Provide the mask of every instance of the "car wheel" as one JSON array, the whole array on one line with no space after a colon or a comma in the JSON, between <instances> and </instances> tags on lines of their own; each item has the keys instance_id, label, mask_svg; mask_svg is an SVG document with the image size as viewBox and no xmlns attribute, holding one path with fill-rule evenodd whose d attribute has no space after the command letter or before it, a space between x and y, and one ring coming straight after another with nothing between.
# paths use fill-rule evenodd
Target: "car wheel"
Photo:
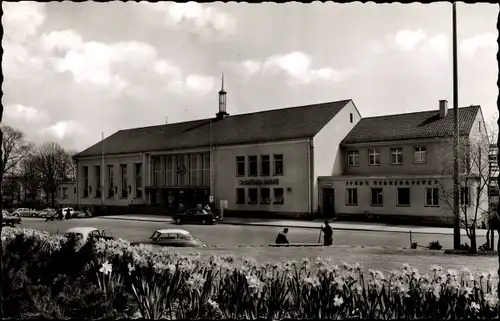
<instances>
[{"instance_id":1,"label":"car wheel","mask_svg":"<svg viewBox=\"0 0 500 321\"><path fill-rule=\"evenodd\" d=\"M31 213L31 217L35 217L37 215L35 213Z\"/></svg>"},{"instance_id":2,"label":"car wheel","mask_svg":"<svg viewBox=\"0 0 500 321\"><path fill-rule=\"evenodd\" d=\"M175 222L175 224L180 225L181 225L181 223L180 219L176 219Z\"/></svg>"},{"instance_id":3,"label":"car wheel","mask_svg":"<svg viewBox=\"0 0 500 321\"><path fill-rule=\"evenodd\" d=\"M202 220L201 223L202 225L206 225L207 223L207 221L206 220Z\"/></svg>"},{"instance_id":4,"label":"car wheel","mask_svg":"<svg viewBox=\"0 0 500 321\"><path fill-rule=\"evenodd\" d=\"M42 213L41 218L46 218L46 215L43 215Z\"/></svg>"}]
</instances>

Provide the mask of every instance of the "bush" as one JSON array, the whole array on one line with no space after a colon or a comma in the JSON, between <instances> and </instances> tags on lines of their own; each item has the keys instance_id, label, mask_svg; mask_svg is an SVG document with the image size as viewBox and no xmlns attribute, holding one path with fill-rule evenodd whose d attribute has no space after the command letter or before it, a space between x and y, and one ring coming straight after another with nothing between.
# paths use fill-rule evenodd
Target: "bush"
<instances>
[{"instance_id":1,"label":"bush","mask_svg":"<svg viewBox=\"0 0 500 321\"><path fill-rule=\"evenodd\" d=\"M386 275L379 271L372 270L364 271L360 264L336 266L330 259L317 258L313 263L306 259L301 262L292 261L259 263L247 257L238 265L231 256L212 256L208 259L202 259L199 254L181 256L163 248L159 249L146 245L132 246L125 240L101 240L83 246L33 231L7 228L4 242L6 263L5 268L9 276L4 296L8 302L5 316L21 316L31 314L60 318L78 318L85 315L88 319L131 317L136 314L148 319L170 318L175 319L250 319L263 318L271 320L284 318L305 319L317 318L328 319L369 318L391 319L400 318L456 319L461 318L491 318L495 316L498 303L496 284L491 273L472 274L468 269L444 271L441 266L430 266L430 274L423 274L407 265ZM29 269L32 263L40 269Z\"/></svg>"},{"instance_id":2,"label":"bush","mask_svg":"<svg viewBox=\"0 0 500 321\"><path fill-rule=\"evenodd\" d=\"M466 251L470 250L470 246L466 243L465 244L461 244L459 249L462 250Z\"/></svg>"},{"instance_id":3,"label":"bush","mask_svg":"<svg viewBox=\"0 0 500 321\"><path fill-rule=\"evenodd\" d=\"M411 249L417 249L418 245L418 243L417 242L413 242L412 244L411 242Z\"/></svg>"},{"instance_id":4,"label":"bush","mask_svg":"<svg viewBox=\"0 0 500 321\"><path fill-rule=\"evenodd\" d=\"M429 244L429 249L432 250L440 250L442 249L442 245L438 242L440 241L431 241Z\"/></svg>"}]
</instances>

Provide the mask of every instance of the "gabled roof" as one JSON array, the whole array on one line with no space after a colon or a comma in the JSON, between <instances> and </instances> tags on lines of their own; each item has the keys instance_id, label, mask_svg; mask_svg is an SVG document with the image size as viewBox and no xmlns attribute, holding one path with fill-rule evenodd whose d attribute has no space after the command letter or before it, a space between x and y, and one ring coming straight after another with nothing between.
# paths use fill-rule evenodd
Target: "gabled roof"
<instances>
[{"instance_id":1,"label":"gabled roof","mask_svg":"<svg viewBox=\"0 0 500 321\"><path fill-rule=\"evenodd\" d=\"M266 142L313 137L345 107L351 100L332 102L273 110L230 116L220 120L215 119L208 119L123 130L117 132L104 140L104 155L180 149L206 147L213 145L225 145ZM75 158L87 156L97 156L102 154L102 141L76 155Z\"/></svg>"},{"instance_id":2,"label":"gabled roof","mask_svg":"<svg viewBox=\"0 0 500 321\"><path fill-rule=\"evenodd\" d=\"M453 136L453 121L454 113L453 109L448 109L446 118L440 118L438 110L392 115L362 118L343 140L341 144L348 144L410 139L428 138L449 137ZM479 111L481 106L459 107L459 131L461 135L468 135Z\"/></svg>"}]
</instances>

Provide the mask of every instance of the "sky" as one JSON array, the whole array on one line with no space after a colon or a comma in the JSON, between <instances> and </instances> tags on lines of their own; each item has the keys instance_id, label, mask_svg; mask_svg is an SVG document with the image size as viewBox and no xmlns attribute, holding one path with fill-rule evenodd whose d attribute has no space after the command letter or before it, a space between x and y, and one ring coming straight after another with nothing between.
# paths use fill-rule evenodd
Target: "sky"
<instances>
[{"instance_id":1,"label":"sky","mask_svg":"<svg viewBox=\"0 0 500 321\"><path fill-rule=\"evenodd\" d=\"M40 3L27 2L3 2L3 89L4 123L24 131L33 142L55 141L70 149L80 151L99 141L103 132L106 137L121 129L148 126L212 117L218 110L218 93L224 72L228 114L237 114L348 99L352 99L363 117L438 109L438 100L447 99L453 107L451 4L446 2L430 4L293 3L279 4L212 3L84 2L58 2ZM458 34L459 106L481 105L487 123L496 119L498 63L495 56L498 49L496 23L500 5L458 3L457 8Z\"/></svg>"}]
</instances>

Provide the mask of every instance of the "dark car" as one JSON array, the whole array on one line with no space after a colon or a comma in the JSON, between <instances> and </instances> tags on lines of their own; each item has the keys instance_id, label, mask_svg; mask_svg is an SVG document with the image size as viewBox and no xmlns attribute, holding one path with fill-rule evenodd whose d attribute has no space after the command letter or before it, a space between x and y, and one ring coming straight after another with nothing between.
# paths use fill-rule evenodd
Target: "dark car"
<instances>
[{"instance_id":1,"label":"dark car","mask_svg":"<svg viewBox=\"0 0 500 321\"><path fill-rule=\"evenodd\" d=\"M208 246L200 240L192 236L188 231L180 229L159 229L161 230L156 230L148 240L140 241L131 243L132 245L145 244L149 244L161 246L176 247L194 247L199 248Z\"/></svg>"},{"instance_id":2,"label":"dark car","mask_svg":"<svg viewBox=\"0 0 500 321\"><path fill-rule=\"evenodd\" d=\"M21 219L19 216L15 216L11 214L6 211L2 211L2 218L3 216L2 225L5 226L10 226L14 227L16 225L21 224Z\"/></svg>"},{"instance_id":3,"label":"dark car","mask_svg":"<svg viewBox=\"0 0 500 321\"><path fill-rule=\"evenodd\" d=\"M173 216L173 220L175 224L198 224L215 224L216 220L213 213L202 210L194 209L190 209L184 213L180 213Z\"/></svg>"}]
</instances>

